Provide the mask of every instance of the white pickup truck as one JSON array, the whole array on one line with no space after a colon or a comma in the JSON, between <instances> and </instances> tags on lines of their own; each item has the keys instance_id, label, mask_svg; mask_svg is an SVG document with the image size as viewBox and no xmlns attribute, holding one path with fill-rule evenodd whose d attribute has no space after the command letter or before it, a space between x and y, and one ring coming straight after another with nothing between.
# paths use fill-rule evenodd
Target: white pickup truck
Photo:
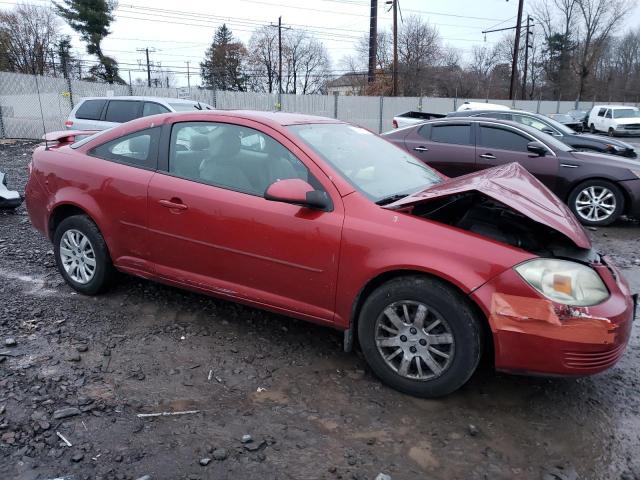
<instances>
[{"instance_id":1,"label":"white pickup truck","mask_svg":"<svg viewBox=\"0 0 640 480\"><path fill-rule=\"evenodd\" d=\"M409 111L404 113L394 116L392 123L393 128L401 128L407 126L412 125L436 118L441 118L446 116L446 114L431 113L415 111ZM457 108L457 111L474 110L510 110L510 108L504 105L481 102L464 102L461 106Z\"/></svg>"}]
</instances>

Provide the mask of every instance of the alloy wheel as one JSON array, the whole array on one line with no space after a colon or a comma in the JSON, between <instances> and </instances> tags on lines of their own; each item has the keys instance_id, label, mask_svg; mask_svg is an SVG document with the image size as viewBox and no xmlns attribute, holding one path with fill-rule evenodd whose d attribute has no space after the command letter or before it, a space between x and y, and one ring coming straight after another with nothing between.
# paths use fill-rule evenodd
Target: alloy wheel
<instances>
[{"instance_id":1,"label":"alloy wheel","mask_svg":"<svg viewBox=\"0 0 640 480\"><path fill-rule=\"evenodd\" d=\"M96 258L93 246L87 236L78 230L74 229L70 229L63 234L60 240L60 259L63 267L68 276L75 282L82 284L87 284L93 279L96 269Z\"/></svg>"},{"instance_id":2,"label":"alloy wheel","mask_svg":"<svg viewBox=\"0 0 640 480\"><path fill-rule=\"evenodd\" d=\"M443 374L452 362L455 352L455 342L449 325L443 317L424 303L406 300L395 302L387 306L379 316L375 326L375 341L379 352L387 365L398 374L405 378L424 381L436 378Z\"/></svg>"},{"instance_id":3,"label":"alloy wheel","mask_svg":"<svg viewBox=\"0 0 640 480\"><path fill-rule=\"evenodd\" d=\"M575 202L575 209L579 216L585 220L592 222L599 222L607 219L616 211L616 198L613 192L608 187L594 185L584 188L577 196Z\"/></svg>"}]
</instances>

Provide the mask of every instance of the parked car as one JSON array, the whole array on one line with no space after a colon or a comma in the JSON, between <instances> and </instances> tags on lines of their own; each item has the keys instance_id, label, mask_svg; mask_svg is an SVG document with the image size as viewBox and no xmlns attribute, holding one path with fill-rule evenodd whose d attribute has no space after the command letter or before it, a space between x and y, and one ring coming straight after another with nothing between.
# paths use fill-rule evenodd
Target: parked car
<instances>
[{"instance_id":1,"label":"parked car","mask_svg":"<svg viewBox=\"0 0 640 480\"><path fill-rule=\"evenodd\" d=\"M589 111L575 109L577 110L571 110L566 113L570 116L576 121L580 121L582 124L582 131L589 129L588 122Z\"/></svg>"},{"instance_id":2,"label":"parked car","mask_svg":"<svg viewBox=\"0 0 640 480\"><path fill-rule=\"evenodd\" d=\"M9 189L6 175L0 171L0 209L14 209L21 205L23 199L18 191Z\"/></svg>"},{"instance_id":3,"label":"parked car","mask_svg":"<svg viewBox=\"0 0 640 480\"><path fill-rule=\"evenodd\" d=\"M506 120L511 120L521 124L529 126L555 137L578 151L607 153L636 159L637 154L633 146L627 143L611 138L606 138L596 135L579 133L549 117L539 114L515 110L508 112L490 110L464 113L454 112L447 117L471 116L484 117Z\"/></svg>"},{"instance_id":4,"label":"parked car","mask_svg":"<svg viewBox=\"0 0 640 480\"><path fill-rule=\"evenodd\" d=\"M581 132L584 130L583 121L580 119L576 119L568 114L563 114L557 113L555 114L548 114L547 116L557 122L567 127L576 132Z\"/></svg>"},{"instance_id":5,"label":"parked car","mask_svg":"<svg viewBox=\"0 0 640 480\"><path fill-rule=\"evenodd\" d=\"M156 97L124 96L114 97L90 97L84 98L74 107L65 123L65 128L75 130L104 130L140 117L172 112L207 110L214 109L210 105L196 101L181 99Z\"/></svg>"},{"instance_id":6,"label":"parked car","mask_svg":"<svg viewBox=\"0 0 640 480\"><path fill-rule=\"evenodd\" d=\"M640 110L635 107L616 105L599 105L593 107L590 112L588 122L591 133L602 132L606 132L609 136L613 137L617 135L640 135Z\"/></svg>"},{"instance_id":7,"label":"parked car","mask_svg":"<svg viewBox=\"0 0 640 480\"><path fill-rule=\"evenodd\" d=\"M411 153L428 165L451 177L455 177L491 167L517 162L523 166L565 202L583 224L598 226L607 225L614 222L622 213L640 219L640 162L630 159L593 153L579 152L552 136L525 124L491 118L467 117L448 117L444 119L427 122L421 125L392 131L382 135L387 139Z\"/></svg>"},{"instance_id":8,"label":"parked car","mask_svg":"<svg viewBox=\"0 0 640 480\"><path fill-rule=\"evenodd\" d=\"M398 128L410 125L421 123L428 120L437 118L441 118L445 116L445 114L440 114L423 112L419 111L410 111L394 116L392 122L392 128Z\"/></svg>"},{"instance_id":9,"label":"parked car","mask_svg":"<svg viewBox=\"0 0 640 480\"><path fill-rule=\"evenodd\" d=\"M633 317L633 302L622 274L606 259L593 250L586 232L562 202L517 163L449 180L376 134L337 120L274 112L213 111L162 115L133 121L70 144L69 132L60 132L61 143L34 150L26 192L27 209L33 225L52 241L59 273L74 290L93 295L108 287L116 270L304 319L344 331L345 351L350 351L356 338L374 373L400 391L427 397L445 395L462 386L474 372L483 352L492 354L499 370L558 375L582 375L600 372L616 363L627 344Z\"/></svg>"},{"instance_id":10,"label":"parked car","mask_svg":"<svg viewBox=\"0 0 640 480\"><path fill-rule=\"evenodd\" d=\"M483 102L474 102L466 101L459 107L455 110L459 112L462 111L485 110L489 109L494 110L510 110L510 107L504 105L498 104L494 104Z\"/></svg>"}]
</instances>

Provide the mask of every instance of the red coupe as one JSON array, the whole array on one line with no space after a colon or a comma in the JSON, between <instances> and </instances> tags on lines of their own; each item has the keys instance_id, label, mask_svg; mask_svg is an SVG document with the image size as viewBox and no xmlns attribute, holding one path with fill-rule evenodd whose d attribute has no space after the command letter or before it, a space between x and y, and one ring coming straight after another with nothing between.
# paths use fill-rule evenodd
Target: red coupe
<instances>
[{"instance_id":1,"label":"red coupe","mask_svg":"<svg viewBox=\"0 0 640 480\"><path fill-rule=\"evenodd\" d=\"M58 269L70 286L84 294L95 294L107 287L119 271L301 318L344 331L345 349L349 351L357 340L373 372L397 390L424 397L443 396L461 387L473 374L483 353L492 355L499 370L558 375L590 375L612 366L621 357L630 334L635 299L617 268L592 249L587 234L564 204L518 164L509 164L449 180L384 139L367 130L332 119L282 113L206 111L148 116L78 140L85 132L68 131L47 135L48 142L34 151L25 198L32 224L53 242Z\"/></svg>"}]
</instances>

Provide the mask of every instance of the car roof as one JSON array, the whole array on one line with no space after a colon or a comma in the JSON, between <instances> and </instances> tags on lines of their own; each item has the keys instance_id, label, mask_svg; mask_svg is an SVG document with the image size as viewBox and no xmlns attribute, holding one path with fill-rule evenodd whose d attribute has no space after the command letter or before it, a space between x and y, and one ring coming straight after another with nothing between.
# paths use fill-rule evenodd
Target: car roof
<instances>
[{"instance_id":1,"label":"car roof","mask_svg":"<svg viewBox=\"0 0 640 480\"><path fill-rule=\"evenodd\" d=\"M630 108L637 109L639 108L632 105L595 105L592 109L599 108L616 109L620 109L624 108L626 109Z\"/></svg>"},{"instance_id":2,"label":"car roof","mask_svg":"<svg viewBox=\"0 0 640 480\"><path fill-rule=\"evenodd\" d=\"M187 99L183 99L167 97L149 96L104 96L100 97L83 97L82 100L118 100L141 101L152 101L176 104L186 104L199 103L199 100Z\"/></svg>"}]
</instances>

